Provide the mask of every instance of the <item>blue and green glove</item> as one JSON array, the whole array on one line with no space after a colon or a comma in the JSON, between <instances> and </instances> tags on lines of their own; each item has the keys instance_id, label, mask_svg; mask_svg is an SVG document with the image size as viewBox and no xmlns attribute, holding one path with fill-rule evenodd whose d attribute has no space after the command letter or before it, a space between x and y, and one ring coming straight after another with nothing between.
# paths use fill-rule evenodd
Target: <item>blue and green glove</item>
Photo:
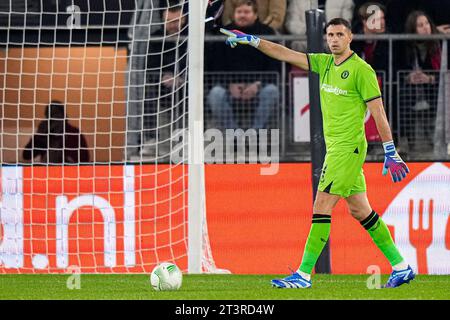
<instances>
[{"instance_id":1,"label":"blue and green glove","mask_svg":"<svg viewBox=\"0 0 450 320\"><path fill-rule=\"evenodd\" d=\"M227 44L234 48L239 44L250 45L256 48L258 47L261 39L255 36L246 34L238 30L229 30L222 28L221 27L220 32L228 36L226 43Z\"/></svg>"},{"instance_id":2,"label":"blue and green glove","mask_svg":"<svg viewBox=\"0 0 450 320\"><path fill-rule=\"evenodd\" d=\"M383 142L383 146L385 154L384 164L382 174L386 175L388 171L390 172L393 182L398 182L405 178L409 170L405 162L401 158L397 152L393 141Z\"/></svg>"}]
</instances>

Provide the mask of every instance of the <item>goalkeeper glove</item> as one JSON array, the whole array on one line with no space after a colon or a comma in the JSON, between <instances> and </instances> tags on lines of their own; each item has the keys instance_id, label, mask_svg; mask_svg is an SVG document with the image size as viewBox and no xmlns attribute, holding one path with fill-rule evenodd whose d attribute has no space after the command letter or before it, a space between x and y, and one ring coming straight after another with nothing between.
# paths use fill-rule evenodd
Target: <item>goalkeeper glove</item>
<instances>
[{"instance_id":1,"label":"goalkeeper glove","mask_svg":"<svg viewBox=\"0 0 450 320\"><path fill-rule=\"evenodd\" d=\"M409 173L409 169L405 163L401 158L397 152L395 147L393 141L383 142L383 147L385 152L385 156L383 170L381 174L386 175L389 170L394 183L400 181L406 177L407 173Z\"/></svg>"},{"instance_id":2,"label":"goalkeeper glove","mask_svg":"<svg viewBox=\"0 0 450 320\"><path fill-rule=\"evenodd\" d=\"M227 44L234 48L239 44L247 44L257 48L260 42L260 38L259 38L255 36L246 34L238 30L229 30L222 28L221 27L220 32L228 36L226 43Z\"/></svg>"}]
</instances>

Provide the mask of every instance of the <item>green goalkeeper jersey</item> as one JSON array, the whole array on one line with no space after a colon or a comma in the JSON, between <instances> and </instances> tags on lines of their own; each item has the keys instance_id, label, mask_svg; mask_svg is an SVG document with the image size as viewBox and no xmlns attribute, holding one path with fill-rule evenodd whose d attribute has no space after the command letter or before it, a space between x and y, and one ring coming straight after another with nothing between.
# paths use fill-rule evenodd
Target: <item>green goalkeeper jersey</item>
<instances>
[{"instance_id":1,"label":"green goalkeeper jersey","mask_svg":"<svg viewBox=\"0 0 450 320\"><path fill-rule=\"evenodd\" d=\"M338 65L335 64L333 55L320 53L318 54L307 54L310 72L311 71L319 74L320 82L320 95L323 120L323 129L327 152L342 152L353 151L356 147L364 145L367 146L365 135L364 121L367 108L366 103L381 96L380 90L375 72L372 67L354 53Z\"/></svg>"}]
</instances>

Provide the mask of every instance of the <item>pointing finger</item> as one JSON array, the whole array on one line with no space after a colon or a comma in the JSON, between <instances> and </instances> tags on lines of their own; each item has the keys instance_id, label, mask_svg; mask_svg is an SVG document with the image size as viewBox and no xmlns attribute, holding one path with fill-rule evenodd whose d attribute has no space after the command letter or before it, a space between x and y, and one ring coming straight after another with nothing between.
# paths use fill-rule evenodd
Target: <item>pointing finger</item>
<instances>
[{"instance_id":1,"label":"pointing finger","mask_svg":"<svg viewBox=\"0 0 450 320\"><path fill-rule=\"evenodd\" d=\"M222 28L220 28L220 32L223 34L227 35L228 36L234 36L236 35L232 32L226 29Z\"/></svg>"}]
</instances>

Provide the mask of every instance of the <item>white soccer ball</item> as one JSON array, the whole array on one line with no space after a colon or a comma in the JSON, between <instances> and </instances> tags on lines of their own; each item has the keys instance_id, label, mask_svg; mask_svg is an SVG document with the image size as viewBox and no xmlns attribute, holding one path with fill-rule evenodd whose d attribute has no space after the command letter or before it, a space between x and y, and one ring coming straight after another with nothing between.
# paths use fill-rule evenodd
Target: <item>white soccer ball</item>
<instances>
[{"instance_id":1,"label":"white soccer ball","mask_svg":"<svg viewBox=\"0 0 450 320\"><path fill-rule=\"evenodd\" d=\"M181 287L182 283L182 273L176 264L168 262L163 262L156 266L153 270L151 274L150 281L153 288L158 291L162 291L177 290Z\"/></svg>"}]
</instances>

